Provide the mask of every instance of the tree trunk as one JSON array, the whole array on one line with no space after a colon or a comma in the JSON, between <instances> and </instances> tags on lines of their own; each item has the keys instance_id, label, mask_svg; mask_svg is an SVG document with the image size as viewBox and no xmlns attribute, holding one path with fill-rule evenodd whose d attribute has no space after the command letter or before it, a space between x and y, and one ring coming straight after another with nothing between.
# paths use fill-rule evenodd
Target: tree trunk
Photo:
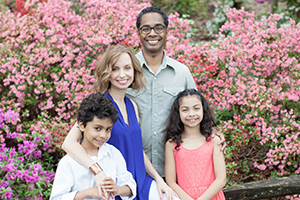
<instances>
[{"instance_id":1,"label":"tree trunk","mask_svg":"<svg viewBox=\"0 0 300 200\"><path fill-rule=\"evenodd\" d=\"M274 13L276 10L278 6L278 0L270 0L271 6L271 13Z\"/></svg>"}]
</instances>

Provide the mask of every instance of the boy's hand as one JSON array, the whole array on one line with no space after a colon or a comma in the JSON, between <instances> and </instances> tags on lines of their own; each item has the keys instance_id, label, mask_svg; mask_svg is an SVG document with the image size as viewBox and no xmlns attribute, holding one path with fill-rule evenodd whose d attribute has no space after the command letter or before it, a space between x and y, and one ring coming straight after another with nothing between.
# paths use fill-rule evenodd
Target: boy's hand
<instances>
[{"instance_id":1,"label":"boy's hand","mask_svg":"<svg viewBox=\"0 0 300 200\"><path fill-rule=\"evenodd\" d=\"M215 135L219 137L220 138L220 142L217 144L222 145L221 148L221 152L222 150L224 154L226 153L226 149L227 143L226 143L224 135L220 132L214 129L213 128L211 136L214 137Z\"/></svg>"},{"instance_id":2,"label":"boy's hand","mask_svg":"<svg viewBox=\"0 0 300 200\"><path fill-rule=\"evenodd\" d=\"M115 198L113 197L118 195L118 189L114 181L111 177L107 177L103 179L102 188L104 190L108 193L111 198Z\"/></svg>"}]
</instances>

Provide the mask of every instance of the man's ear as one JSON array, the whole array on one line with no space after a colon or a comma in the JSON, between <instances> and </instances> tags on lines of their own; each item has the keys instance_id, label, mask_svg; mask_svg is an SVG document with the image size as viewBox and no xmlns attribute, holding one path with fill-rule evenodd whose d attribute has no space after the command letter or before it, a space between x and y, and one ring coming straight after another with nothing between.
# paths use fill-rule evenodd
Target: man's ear
<instances>
[{"instance_id":1,"label":"man's ear","mask_svg":"<svg viewBox=\"0 0 300 200\"><path fill-rule=\"evenodd\" d=\"M84 132L85 128L85 127L82 122L78 122L78 126L80 130L80 131Z\"/></svg>"},{"instance_id":2,"label":"man's ear","mask_svg":"<svg viewBox=\"0 0 300 200\"><path fill-rule=\"evenodd\" d=\"M140 33L138 29L137 28L137 34L140 41Z\"/></svg>"}]
</instances>

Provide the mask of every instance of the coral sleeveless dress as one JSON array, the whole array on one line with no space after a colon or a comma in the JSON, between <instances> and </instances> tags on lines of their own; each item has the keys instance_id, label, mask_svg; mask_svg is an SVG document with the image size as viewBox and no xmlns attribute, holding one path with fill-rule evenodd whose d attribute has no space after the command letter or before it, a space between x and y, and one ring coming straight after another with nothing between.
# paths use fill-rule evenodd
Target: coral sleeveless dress
<instances>
[{"instance_id":1,"label":"coral sleeveless dress","mask_svg":"<svg viewBox=\"0 0 300 200\"><path fill-rule=\"evenodd\" d=\"M208 140L203 145L198 148L193 150L189 150L185 148L180 144L179 151L175 150L176 143L174 143L174 154L176 167L177 183L184 191L194 199L199 198L207 189L210 185L215 179L214 169L213 162L213 152L212 139ZM212 200L225 200L225 196L221 190L217 195L212 198Z\"/></svg>"},{"instance_id":2,"label":"coral sleeveless dress","mask_svg":"<svg viewBox=\"0 0 300 200\"><path fill-rule=\"evenodd\" d=\"M149 193L151 184L153 180L151 177L147 176L144 161L143 147L142 140L141 129L138 123L134 107L130 99L125 96L125 101L128 117L129 125L126 124L123 117L121 112L118 106L114 101L110 94L107 91L106 94L114 103L115 107L118 111L119 117L112 129L111 136L107 143L108 143L116 147L122 154L125 160L127 165L127 169L132 175L136 182L137 186L137 195L133 200L148 200ZM118 195L114 198L117 200L122 200Z\"/></svg>"}]
</instances>

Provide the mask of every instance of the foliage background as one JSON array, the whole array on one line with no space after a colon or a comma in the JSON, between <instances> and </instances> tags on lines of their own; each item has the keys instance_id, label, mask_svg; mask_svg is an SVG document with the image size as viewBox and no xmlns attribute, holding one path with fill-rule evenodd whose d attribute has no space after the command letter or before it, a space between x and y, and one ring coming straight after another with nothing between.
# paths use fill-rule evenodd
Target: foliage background
<instances>
[{"instance_id":1,"label":"foliage background","mask_svg":"<svg viewBox=\"0 0 300 200\"><path fill-rule=\"evenodd\" d=\"M79 103L90 91L94 80L93 73L96 61L108 46L116 44L128 45L137 51L141 48L135 29L136 16L143 8L149 6L149 2L140 2L133 0L124 1L88 0L77 2L60 0L34 1L26 2L18 0L15 10L8 9L0 13L0 86L0 172L1 176L0 187L0 197L3 199L28 198L44 199L49 197L56 166L58 161L63 155L60 145L74 122ZM284 15L277 14L260 17L243 9L226 9L226 19L214 40L208 42L192 43L190 37L195 29L191 27L191 20L183 19L182 15L175 13L169 15L170 25L166 53L189 67L199 88L211 103L219 129L224 133L229 143L226 154L227 176L227 186L265 179L299 174L300 170L300 113L299 99L300 95L299 58L300 54L300 25L293 19L285 19Z\"/></svg>"}]
</instances>

